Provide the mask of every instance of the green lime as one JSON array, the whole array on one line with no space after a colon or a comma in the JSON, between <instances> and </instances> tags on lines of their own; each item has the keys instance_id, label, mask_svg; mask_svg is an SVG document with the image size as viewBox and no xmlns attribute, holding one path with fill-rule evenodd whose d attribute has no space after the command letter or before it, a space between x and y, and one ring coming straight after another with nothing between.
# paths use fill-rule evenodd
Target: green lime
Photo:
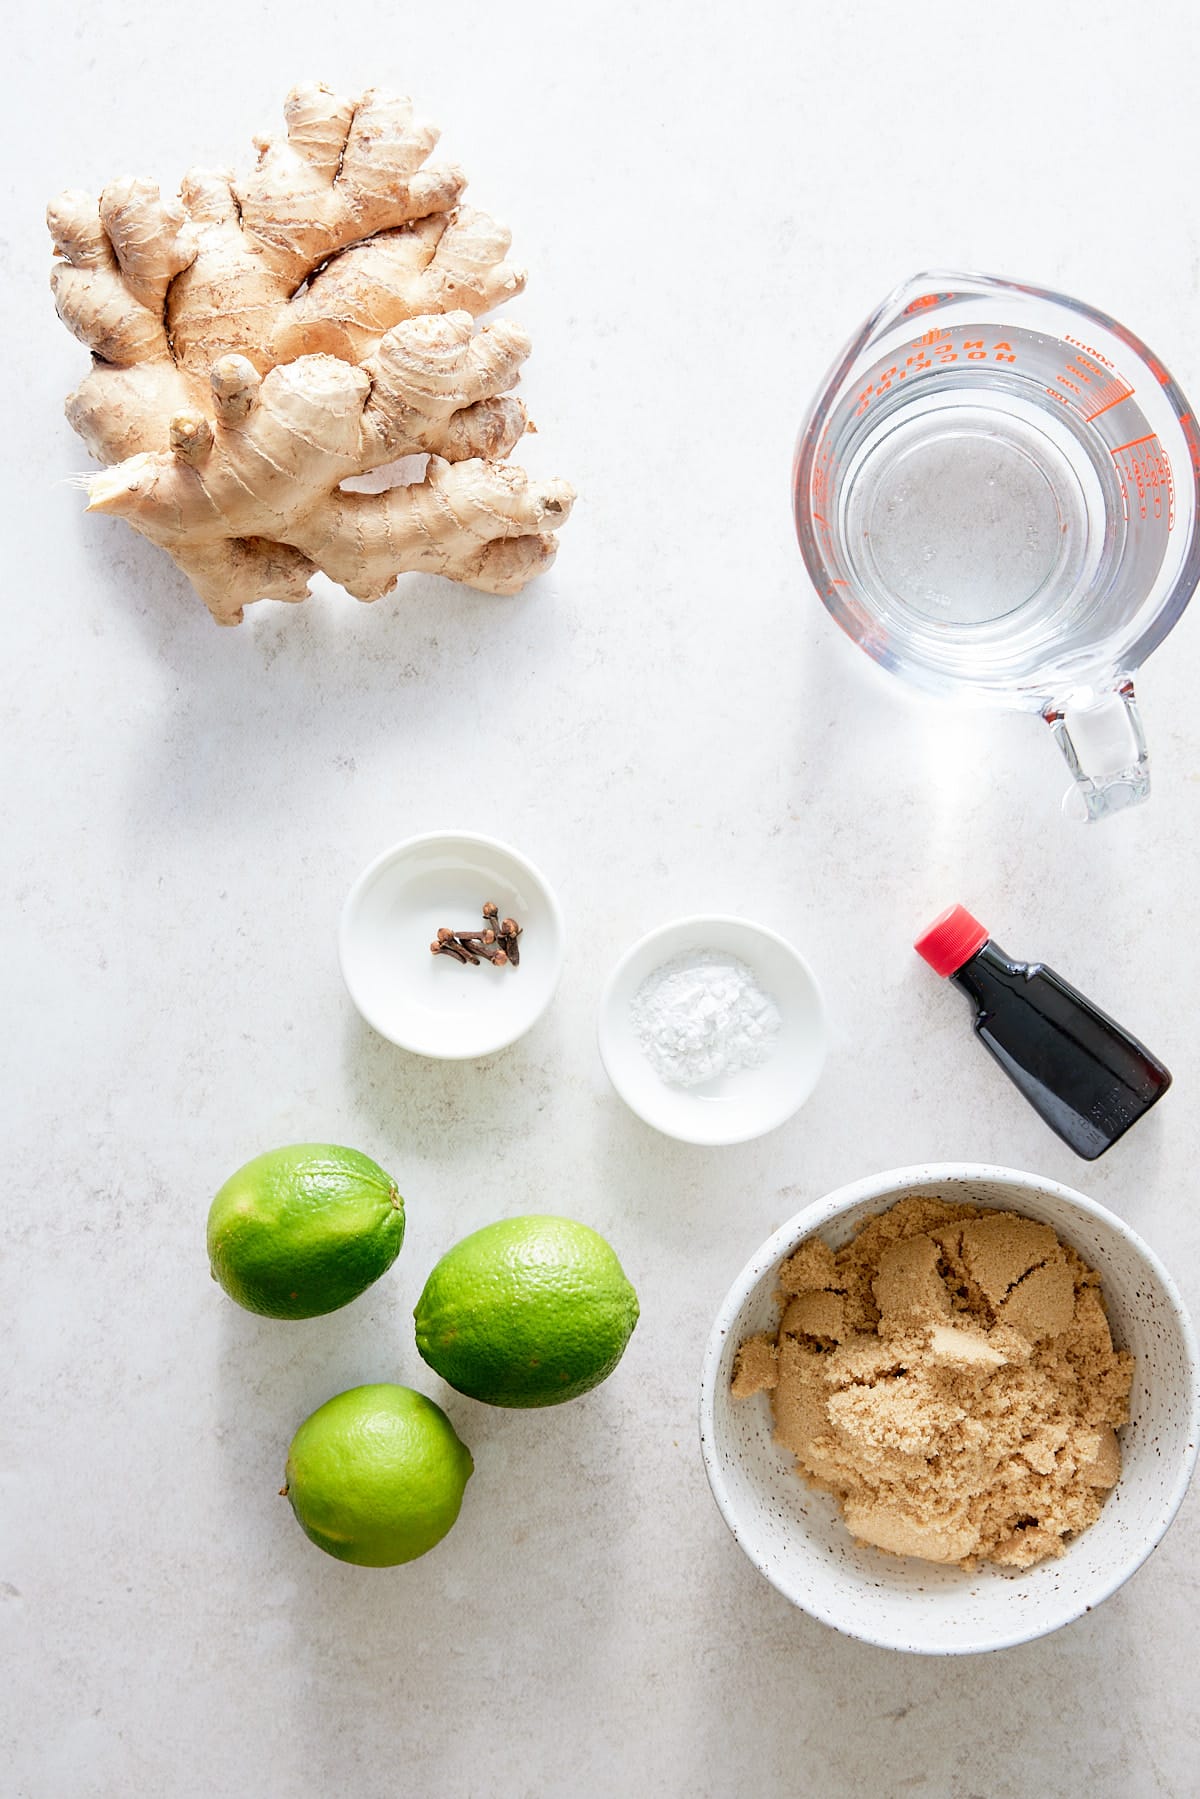
<instances>
[{"instance_id":1,"label":"green lime","mask_svg":"<svg viewBox=\"0 0 1200 1799\"><path fill-rule=\"evenodd\" d=\"M636 1295L609 1243L589 1227L562 1217L532 1215L497 1222L462 1239L434 1266L414 1311L417 1347L424 1360L456 1390L493 1405L531 1407L560 1403L579 1396L604 1380L619 1362L640 1313Z\"/></svg>"},{"instance_id":2,"label":"green lime","mask_svg":"<svg viewBox=\"0 0 1200 1799\"><path fill-rule=\"evenodd\" d=\"M230 1297L251 1311L278 1318L299 1319L330 1312L356 1298L388 1269L401 1248L405 1226L404 1203L392 1178L366 1155L344 1147L309 1143L290 1146L262 1154L239 1169L216 1194L208 1217L207 1244L212 1273Z\"/></svg>"},{"instance_id":3,"label":"green lime","mask_svg":"<svg viewBox=\"0 0 1200 1799\"><path fill-rule=\"evenodd\" d=\"M473 1459L443 1411L435 1403L407 1386L374 1383L349 1390L327 1401L300 1426L289 1449L283 1490L301 1527L314 1544L340 1560L364 1566L390 1566L414 1560L435 1546L449 1531L458 1517L466 1484L473 1471Z\"/></svg>"}]
</instances>

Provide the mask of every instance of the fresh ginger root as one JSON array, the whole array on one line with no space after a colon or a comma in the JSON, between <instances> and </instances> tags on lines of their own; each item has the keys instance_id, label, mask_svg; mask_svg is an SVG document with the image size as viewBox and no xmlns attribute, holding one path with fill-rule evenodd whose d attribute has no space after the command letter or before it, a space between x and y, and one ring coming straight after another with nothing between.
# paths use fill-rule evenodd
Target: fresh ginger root
<instances>
[{"instance_id":1,"label":"fresh ginger root","mask_svg":"<svg viewBox=\"0 0 1200 1799\"><path fill-rule=\"evenodd\" d=\"M510 235L485 215L458 204L466 181L457 167L427 163L438 133L414 118L410 101L371 91L354 101L312 84L292 91L285 104L287 139L257 140L258 168L247 178L196 169L184 177L178 202L165 203L153 183L132 177L109 184L98 199L70 190L49 206L48 222L58 256L51 281L60 318L93 353L93 369L67 403L67 418L105 469L88 478L89 510L118 514L173 556L220 623L236 624L257 599L303 600L318 568L365 601L389 592L403 571L431 571L494 594L513 594L550 564L574 495L562 480L537 481L503 461L526 429L525 407L511 393L531 345L521 329L501 321L476 330L474 319L523 289L524 273L505 261ZM408 455L429 456L424 481L378 493L343 490L341 484Z\"/></svg>"}]
</instances>

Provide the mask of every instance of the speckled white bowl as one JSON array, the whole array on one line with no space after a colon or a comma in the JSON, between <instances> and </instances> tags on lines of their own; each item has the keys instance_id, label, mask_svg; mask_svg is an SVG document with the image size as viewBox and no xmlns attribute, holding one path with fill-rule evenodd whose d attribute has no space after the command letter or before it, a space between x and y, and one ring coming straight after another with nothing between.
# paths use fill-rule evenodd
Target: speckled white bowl
<instances>
[{"instance_id":1,"label":"speckled white bowl","mask_svg":"<svg viewBox=\"0 0 1200 1799\"><path fill-rule=\"evenodd\" d=\"M770 1238L736 1279L717 1316L705 1354L700 1391L700 1435L705 1468L717 1503L737 1542L763 1574L792 1602L848 1635L885 1647L930 1654L966 1654L1012 1646L1052 1632L1095 1607L1132 1575L1158 1544L1179 1508L1195 1465L1200 1424L1200 1375L1196 1338L1176 1287L1156 1256L1121 1219L1069 1188L1039 1177L995 1167L950 1164L891 1171L840 1189L798 1214ZM808 1487L794 1472L794 1458L772 1439L769 1398L765 1393L735 1402L729 1393L735 1351L744 1338L777 1323L777 1269L802 1240L819 1232L836 1248L846 1244L866 1219L912 1193L1010 1210L1047 1223L1099 1271L1114 1339L1136 1358L1130 1420L1120 1433L1123 1470L1096 1523L1072 1541L1062 1557L1019 1573L987 1568L973 1574L882 1553L852 1539L831 1496Z\"/></svg>"}]
</instances>

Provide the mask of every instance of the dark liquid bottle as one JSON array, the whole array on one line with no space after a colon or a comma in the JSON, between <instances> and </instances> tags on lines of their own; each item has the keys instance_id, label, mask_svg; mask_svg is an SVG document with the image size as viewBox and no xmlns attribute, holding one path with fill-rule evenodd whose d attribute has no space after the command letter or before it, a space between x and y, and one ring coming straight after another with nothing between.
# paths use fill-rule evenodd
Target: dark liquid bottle
<instances>
[{"instance_id":1,"label":"dark liquid bottle","mask_svg":"<svg viewBox=\"0 0 1200 1799\"><path fill-rule=\"evenodd\" d=\"M946 911L914 945L936 972L952 979L977 1008L974 1029L997 1062L1050 1127L1083 1159L1097 1159L1162 1096L1172 1082L1169 1070L1138 1041L1047 966L1013 960L989 938L988 932L961 906Z\"/></svg>"}]
</instances>

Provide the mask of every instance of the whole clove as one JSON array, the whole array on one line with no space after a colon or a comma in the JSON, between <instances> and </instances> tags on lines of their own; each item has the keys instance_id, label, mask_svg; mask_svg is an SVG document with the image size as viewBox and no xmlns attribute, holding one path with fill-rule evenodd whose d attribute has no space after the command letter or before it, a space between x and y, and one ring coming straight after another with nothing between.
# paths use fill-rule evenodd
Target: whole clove
<instances>
[{"instance_id":1,"label":"whole clove","mask_svg":"<svg viewBox=\"0 0 1200 1799\"><path fill-rule=\"evenodd\" d=\"M446 955L464 965L471 963L478 965L479 957L450 937L442 939L439 933L439 938L430 944L430 950L435 955Z\"/></svg>"},{"instance_id":2,"label":"whole clove","mask_svg":"<svg viewBox=\"0 0 1200 1799\"><path fill-rule=\"evenodd\" d=\"M517 940L521 933L521 928L513 918L507 916L499 925L497 938L513 966L518 966L520 957Z\"/></svg>"},{"instance_id":3,"label":"whole clove","mask_svg":"<svg viewBox=\"0 0 1200 1799\"><path fill-rule=\"evenodd\" d=\"M504 949L497 943L485 944L476 940L476 946L477 952L481 957L490 961L497 966L503 966L509 959Z\"/></svg>"}]
</instances>

